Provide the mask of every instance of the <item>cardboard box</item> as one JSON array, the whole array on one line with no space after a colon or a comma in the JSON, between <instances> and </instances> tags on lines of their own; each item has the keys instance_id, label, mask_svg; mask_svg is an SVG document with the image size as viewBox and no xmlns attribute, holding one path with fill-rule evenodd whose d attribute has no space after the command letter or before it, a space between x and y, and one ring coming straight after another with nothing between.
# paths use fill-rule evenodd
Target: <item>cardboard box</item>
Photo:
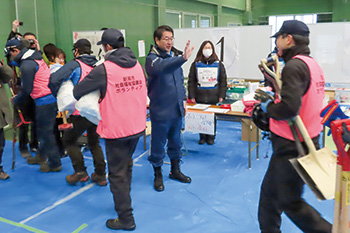
<instances>
[{"instance_id":1,"label":"cardboard box","mask_svg":"<svg viewBox=\"0 0 350 233\"><path fill-rule=\"evenodd\" d=\"M256 126L253 122L252 120L248 119L242 119L241 126L242 124L241 140L244 141L249 141L250 122L250 120L252 125L251 138L251 142L259 142L261 139L261 130L258 128ZM259 134L258 138L257 136L257 130Z\"/></svg>"}]
</instances>

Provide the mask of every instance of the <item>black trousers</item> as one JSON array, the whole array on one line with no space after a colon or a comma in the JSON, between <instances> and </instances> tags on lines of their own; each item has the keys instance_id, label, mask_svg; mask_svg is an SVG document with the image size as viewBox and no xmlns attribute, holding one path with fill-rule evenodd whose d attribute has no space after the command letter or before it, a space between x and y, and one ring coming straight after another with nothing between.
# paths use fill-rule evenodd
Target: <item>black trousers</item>
<instances>
[{"instance_id":1,"label":"black trousers","mask_svg":"<svg viewBox=\"0 0 350 233\"><path fill-rule=\"evenodd\" d=\"M258 213L258 217L260 228L262 233L280 233L281 219L282 212L284 212L296 226L300 228L303 232L312 233L331 233L332 225L320 216L318 212L305 201L302 197L304 183L289 161L289 159L297 157L298 153L296 149L290 150L290 148L295 148L295 143L288 140L283 142L281 138L278 139L276 135L272 134L271 139L274 151L270 161L268 169L266 173L261 187ZM282 145L285 148L289 148L289 150L282 149ZM316 148L320 148L317 144ZM277 143L275 139L279 140Z\"/></svg>"},{"instance_id":2,"label":"black trousers","mask_svg":"<svg viewBox=\"0 0 350 233\"><path fill-rule=\"evenodd\" d=\"M120 220L126 223L133 223L134 220L132 211L131 202L130 192L132 175L132 169L133 163L132 156L135 150L139 137L131 137L133 138L111 139L105 139L106 151L108 166L109 174L108 178L110 183L110 189L113 195L115 207L115 209L118 214Z\"/></svg>"},{"instance_id":3,"label":"black trousers","mask_svg":"<svg viewBox=\"0 0 350 233\"><path fill-rule=\"evenodd\" d=\"M28 151L27 143L28 144L29 142L30 149L37 149L38 147L38 143L36 130L36 126L35 119L30 125L30 141L28 135L29 128L29 124L23 124L20 126L19 127L19 147L20 151Z\"/></svg>"},{"instance_id":4,"label":"black trousers","mask_svg":"<svg viewBox=\"0 0 350 233\"><path fill-rule=\"evenodd\" d=\"M68 130L64 132L63 137L63 142L66 149L72 161L73 167L76 172L86 171L86 168L84 164L84 160L82 152L80 147L77 143L78 138L87 130L88 147L92 154L94 163L95 171L96 175L105 175L106 165L103 153L99 143L100 138L96 131L97 126L89 121L83 117L73 115L69 117L68 122L73 124L73 128Z\"/></svg>"},{"instance_id":5,"label":"black trousers","mask_svg":"<svg viewBox=\"0 0 350 233\"><path fill-rule=\"evenodd\" d=\"M54 168L61 166L60 154L54 132L54 127L56 119L57 111L57 103L50 103L52 104L40 105L36 105L36 129L39 142L39 147L40 155L48 157L48 163L49 167Z\"/></svg>"}]
</instances>

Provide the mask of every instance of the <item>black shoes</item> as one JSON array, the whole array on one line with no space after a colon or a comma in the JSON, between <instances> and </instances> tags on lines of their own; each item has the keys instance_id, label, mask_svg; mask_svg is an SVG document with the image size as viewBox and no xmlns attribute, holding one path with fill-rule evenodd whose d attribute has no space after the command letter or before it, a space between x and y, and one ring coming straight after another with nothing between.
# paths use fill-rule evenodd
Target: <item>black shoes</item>
<instances>
[{"instance_id":1,"label":"black shoes","mask_svg":"<svg viewBox=\"0 0 350 233\"><path fill-rule=\"evenodd\" d=\"M180 170L179 164L179 160L171 160L171 171L169 175L169 178L172 179L177 180L183 183L189 183L191 182L191 178L189 177L184 175Z\"/></svg>"},{"instance_id":2,"label":"black shoes","mask_svg":"<svg viewBox=\"0 0 350 233\"><path fill-rule=\"evenodd\" d=\"M108 219L106 223L106 226L111 229L118 230L125 230L130 231L135 230L136 226L133 220L131 223L124 223L117 218L118 219Z\"/></svg>"},{"instance_id":3,"label":"black shoes","mask_svg":"<svg viewBox=\"0 0 350 233\"><path fill-rule=\"evenodd\" d=\"M161 167L153 167L154 169L154 177L155 175L154 182L154 189L159 192L160 192L164 190L163 179Z\"/></svg>"},{"instance_id":4,"label":"black shoes","mask_svg":"<svg viewBox=\"0 0 350 233\"><path fill-rule=\"evenodd\" d=\"M208 145L213 145L214 143L215 136L213 135L207 135L206 141Z\"/></svg>"},{"instance_id":5,"label":"black shoes","mask_svg":"<svg viewBox=\"0 0 350 233\"><path fill-rule=\"evenodd\" d=\"M172 179L177 180L183 183L191 183L191 178L187 176L186 176L180 171L171 171L169 175L169 178Z\"/></svg>"},{"instance_id":6,"label":"black shoes","mask_svg":"<svg viewBox=\"0 0 350 233\"><path fill-rule=\"evenodd\" d=\"M200 144L204 144L207 143L208 145L212 145L214 144L215 136L216 135L212 135L200 134L200 139L198 143Z\"/></svg>"},{"instance_id":7,"label":"black shoes","mask_svg":"<svg viewBox=\"0 0 350 233\"><path fill-rule=\"evenodd\" d=\"M204 134L200 134L200 139L198 143L199 144L201 145L205 143L206 141L206 136L208 136Z\"/></svg>"}]
</instances>

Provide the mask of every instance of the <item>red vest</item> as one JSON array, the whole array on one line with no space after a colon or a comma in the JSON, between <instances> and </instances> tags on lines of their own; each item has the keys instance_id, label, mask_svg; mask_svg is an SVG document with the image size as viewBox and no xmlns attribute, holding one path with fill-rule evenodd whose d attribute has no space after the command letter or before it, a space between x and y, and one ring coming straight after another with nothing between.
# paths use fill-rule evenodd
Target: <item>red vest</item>
<instances>
[{"instance_id":1,"label":"red vest","mask_svg":"<svg viewBox=\"0 0 350 233\"><path fill-rule=\"evenodd\" d=\"M322 131L322 127L320 113L323 107L324 91L325 78L322 70L318 63L314 59L310 57L301 55L293 56L293 59L299 59L305 62L309 68L311 80L310 81L310 86L306 94L302 98L302 102L299 114L311 138L316 137ZM274 133L284 138L294 141L290 128L287 121L278 121L270 118L270 130Z\"/></svg>"},{"instance_id":2,"label":"red vest","mask_svg":"<svg viewBox=\"0 0 350 233\"><path fill-rule=\"evenodd\" d=\"M35 74L33 85L33 89L30 95L34 100L48 95L52 93L48 86L49 81L51 73L50 70L47 65L43 59L39 60L35 60L39 67L36 73Z\"/></svg>"},{"instance_id":3,"label":"red vest","mask_svg":"<svg viewBox=\"0 0 350 233\"><path fill-rule=\"evenodd\" d=\"M110 61L105 61L104 64L107 77L107 83L106 94L100 104L100 108L101 120L98 125L97 132L102 138L113 139L127 137L144 131L146 127L147 103L147 89L145 76L142 67L138 62L134 67L128 68L123 68Z\"/></svg>"},{"instance_id":4,"label":"red vest","mask_svg":"<svg viewBox=\"0 0 350 233\"><path fill-rule=\"evenodd\" d=\"M81 76L79 80L80 83L90 72L94 68L77 59L74 61L77 61L79 63L81 70ZM77 110L75 110L72 115L80 115L79 111Z\"/></svg>"}]
</instances>

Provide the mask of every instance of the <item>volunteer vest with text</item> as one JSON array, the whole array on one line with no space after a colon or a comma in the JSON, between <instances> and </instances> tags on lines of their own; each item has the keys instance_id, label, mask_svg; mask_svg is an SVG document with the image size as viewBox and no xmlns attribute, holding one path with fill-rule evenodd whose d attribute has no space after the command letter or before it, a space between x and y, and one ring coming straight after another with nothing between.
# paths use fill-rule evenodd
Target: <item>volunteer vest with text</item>
<instances>
[{"instance_id":1,"label":"volunteer vest with text","mask_svg":"<svg viewBox=\"0 0 350 233\"><path fill-rule=\"evenodd\" d=\"M300 59L306 63L310 71L310 78L311 76L310 86L306 94L302 97L302 101L301 108L299 114L305 125L308 132L311 138L315 137L322 131L322 127L320 113L323 107L324 89L325 80L323 72L321 68L317 62L313 58L306 56L301 55L293 56L293 59ZM277 121L271 118L270 119L270 130L274 133L284 138L294 141L290 128L287 121Z\"/></svg>"},{"instance_id":2,"label":"volunteer vest with text","mask_svg":"<svg viewBox=\"0 0 350 233\"><path fill-rule=\"evenodd\" d=\"M106 94L100 104L100 108L101 120L98 125L97 129L97 133L103 138L111 139L127 137L141 132L146 129L147 101L147 91L145 75L141 66L138 62L134 67L128 68L123 68L110 61L105 61L104 64L107 76L107 83Z\"/></svg>"},{"instance_id":3,"label":"volunteer vest with text","mask_svg":"<svg viewBox=\"0 0 350 233\"><path fill-rule=\"evenodd\" d=\"M197 62L196 65L197 74L197 78L199 86L199 88L208 89L216 88L215 87L218 82L219 70L219 62L217 61L210 64L206 64L201 62Z\"/></svg>"},{"instance_id":4,"label":"volunteer vest with text","mask_svg":"<svg viewBox=\"0 0 350 233\"><path fill-rule=\"evenodd\" d=\"M77 61L79 63L81 70L81 76L79 80L80 83L90 72L94 68L77 59L74 61ZM80 115L79 111L77 110L76 109L72 115Z\"/></svg>"},{"instance_id":5,"label":"volunteer vest with text","mask_svg":"<svg viewBox=\"0 0 350 233\"><path fill-rule=\"evenodd\" d=\"M33 89L30 95L33 99L37 99L48 95L52 93L48 86L49 81L51 73L50 70L47 65L43 59L40 60L34 60L38 65L38 69L36 73L34 78Z\"/></svg>"}]
</instances>

